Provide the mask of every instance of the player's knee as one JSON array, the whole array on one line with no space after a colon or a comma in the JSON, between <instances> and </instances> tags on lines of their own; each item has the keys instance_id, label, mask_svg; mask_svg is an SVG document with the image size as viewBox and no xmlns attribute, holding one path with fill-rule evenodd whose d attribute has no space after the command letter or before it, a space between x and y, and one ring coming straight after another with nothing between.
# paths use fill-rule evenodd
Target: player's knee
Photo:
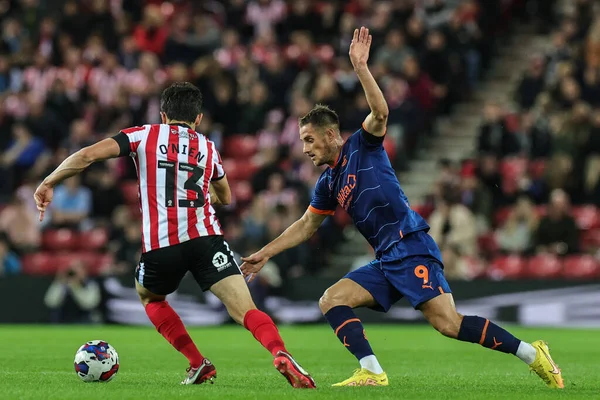
<instances>
[{"instance_id":1,"label":"player's knee","mask_svg":"<svg viewBox=\"0 0 600 400\"><path fill-rule=\"evenodd\" d=\"M157 295L153 293L150 292L144 288L138 285L136 285L136 291L140 300L140 301L144 307L144 308L149 304L153 302L165 301L166 296L162 295Z\"/></svg>"},{"instance_id":2,"label":"player's knee","mask_svg":"<svg viewBox=\"0 0 600 400\"><path fill-rule=\"evenodd\" d=\"M256 309L256 307L253 302L248 304L237 304L232 307L227 307L228 312L230 316L234 321L240 325L244 325L244 319L246 314L251 310Z\"/></svg>"},{"instance_id":3,"label":"player's knee","mask_svg":"<svg viewBox=\"0 0 600 400\"><path fill-rule=\"evenodd\" d=\"M141 302L144 308L149 304L153 302L157 302L164 301L166 296L148 295L138 293Z\"/></svg>"},{"instance_id":4,"label":"player's knee","mask_svg":"<svg viewBox=\"0 0 600 400\"><path fill-rule=\"evenodd\" d=\"M457 312L456 316L444 315L446 316L439 316L430 320L431 325L435 328L438 332L447 337L453 338L457 338L460 328L461 318Z\"/></svg>"},{"instance_id":5,"label":"player's knee","mask_svg":"<svg viewBox=\"0 0 600 400\"><path fill-rule=\"evenodd\" d=\"M323 314L327 313L331 309L336 306L347 305L349 306L347 296L343 292L329 288L324 293L319 300L319 306Z\"/></svg>"}]
</instances>

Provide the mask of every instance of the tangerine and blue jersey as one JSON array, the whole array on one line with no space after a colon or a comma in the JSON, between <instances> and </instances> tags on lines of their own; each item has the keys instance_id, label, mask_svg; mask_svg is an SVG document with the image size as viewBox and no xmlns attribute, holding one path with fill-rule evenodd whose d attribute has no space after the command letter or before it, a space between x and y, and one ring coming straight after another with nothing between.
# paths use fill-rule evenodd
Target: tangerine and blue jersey
<instances>
[{"instance_id":1,"label":"tangerine and blue jersey","mask_svg":"<svg viewBox=\"0 0 600 400\"><path fill-rule=\"evenodd\" d=\"M356 227L374 249L377 258L381 258L390 249L394 246L393 257L398 258L415 255L429 255L441 261L441 255L438 247L427 233L429 225L418 213L411 209L407 197L403 191L383 146L384 138L375 136L366 131L364 126L348 138L342 148L335 164L324 171L317 182L309 210L315 213L325 215L333 215L338 205L347 211L352 218ZM413 234L417 232L424 234Z\"/></svg>"}]
</instances>

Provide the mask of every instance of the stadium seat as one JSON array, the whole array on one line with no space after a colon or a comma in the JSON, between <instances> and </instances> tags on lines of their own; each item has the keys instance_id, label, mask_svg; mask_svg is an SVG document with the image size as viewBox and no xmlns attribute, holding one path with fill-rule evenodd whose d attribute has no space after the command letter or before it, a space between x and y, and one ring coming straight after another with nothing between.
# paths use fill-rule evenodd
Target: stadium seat
<instances>
[{"instance_id":1,"label":"stadium seat","mask_svg":"<svg viewBox=\"0 0 600 400\"><path fill-rule=\"evenodd\" d=\"M107 230L103 228L97 228L84 232L78 235L78 249L95 250L99 250L105 248L107 244L109 239Z\"/></svg>"},{"instance_id":2,"label":"stadium seat","mask_svg":"<svg viewBox=\"0 0 600 400\"><path fill-rule=\"evenodd\" d=\"M44 252L40 252L38 253L25 255L22 259L22 269L24 274L31 275L43 275L45 271L51 268L54 264L54 259L52 253Z\"/></svg>"},{"instance_id":3,"label":"stadium seat","mask_svg":"<svg viewBox=\"0 0 600 400\"><path fill-rule=\"evenodd\" d=\"M82 260L78 256L79 252L61 252L53 255L53 266L45 273L50 274L55 273L60 270L69 268L72 264L76 262Z\"/></svg>"},{"instance_id":4,"label":"stadium seat","mask_svg":"<svg viewBox=\"0 0 600 400\"><path fill-rule=\"evenodd\" d=\"M547 207L544 205L540 205L535 207L535 211L538 218L540 218L546 215L547 211Z\"/></svg>"},{"instance_id":5,"label":"stadium seat","mask_svg":"<svg viewBox=\"0 0 600 400\"><path fill-rule=\"evenodd\" d=\"M250 202L253 196L252 188L249 182L245 181L235 181L230 183L232 192L233 200L237 203L245 203Z\"/></svg>"},{"instance_id":6,"label":"stadium seat","mask_svg":"<svg viewBox=\"0 0 600 400\"><path fill-rule=\"evenodd\" d=\"M415 211L425 219L428 219L434 210L435 209L433 205L411 205L411 208Z\"/></svg>"},{"instance_id":7,"label":"stadium seat","mask_svg":"<svg viewBox=\"0 0 600 400\"><path fill-rule=\"evenodd\" d=\"M558 278L562 272L562 264L558 257L548 254L541 254L532 257L528 260L526 270L526 276L531 278L540 279L547 279Z\"/></svg>"},{"instance_id":8,"label":"stadium seat","mask_svg":"<svg viewBox=\"0 0 600 400\"><path fill-rule=\"evenodd\" d=\"M582 230L587 230L599 227L599 217L597 208L593 205L583 205L585 206L574 207L572 210L572 214L576 221L578 228Z\"/></svg>"},{"instance_id":9,"label":"stadium seat","mask_svg":"<svg viewBox=\"0 0 600 400\"><path fill-rule=\"evenodd\" d=\"M505 116L504 120L504 124L507 130L511 132L517 132L520 128L521 123L520 119L520 115L517 113L510 113Z\"/></svg>"},{"instance_id":10,"label":"stadium seat","mask_svg":"<svg viewBox=\"0 0 600 400\"><path fill-rule=\"evenodd\" d=\"M545 160L534 160L529 163L529 172L530 178L534 180L538 180L543 178L545 172L546 164Z\"/></svg>"},{"instance_id":11,"label":"stadium seat","mask_svg":"<svg viewBox=\"0 0 600 400\"><path fill-rule=\"evenodd\" d=\"M395 143L392 138L386 136L383 143L384 148L388 155L388 157L393 164L395 160L397 155L397 147Z\"/></svg>"},{"instance_id":12,"label":"stadium seat","mask_svg":"<svg viewBox=\"0 0 600 400\"><path fill-rule=\"evenodd\" d=\"M524 175L527 170L528 160L524 158L518 157L508 157L501 161L500 168L500 172L504 180L505 179L509 179L511 180L516 179Z\"/></svg>"},{"instance_id":13,"label":"stadium seat","mask_svg":"<svg viewBox=\"0 0 600 400\"><path fill-rule=\"evenodd\" d=\"M71 250L77 247L78 243L77 237L74 232L68 229L60 229L56 230L49 230L43 233L42 238L42 246L45 250L54 251L62 251Z\"/></svg>"},{"instance_id":14,"label":"stadium seat","mask_svg":"<svg viewBox=\"0 0 600 400\"><path fill-rule=\"evenodd\" d=\"M257 140L254 136L248 135L236 135L229 138L225 139L224 150L225 156L241 160L247 159L255 154L257 150Z\"/></svg>"},{"instance_id":15,"label":"stadium seat","mask_svg":"<svg viewBox=\"0 0 600 400\"><path fill-rule=\"evenodd\" d=\"M480 278L485 276L486 270L486 263L478 257L466 256L461 259L464 261L468 273L469 279L475 279Z\"/></svg>"},{"instance_id":16,"label":"stadium seat","mask_svg":"<svg viewBox=\"0 0 600 400\"><path fill-rule=\"evenodd\" d=\"M586 231L582 232L581 238L581 242L582 250L587 251L596 251L600 249L600 229L593 229Z\"/></svg>"},{"instance_id":17,"label":"stadium seat","mask_svg":"<svg viewBox=\"0 0 600 400\"><path fill-rule=\"evenodd\" d=\"M499 227L503 226L512 211L512 207L503 207L496 211L494 217L495 224Z\"/></svg>"},{"instance_id":18,"label":"stadium seat","mask_svg":"<svg viewBox=\"0 0 600 400\"><path fill-rule=\"evenodd\" d=\"M515 255L511 255L509 256L502 256L494 259L487 272L488 277L495 280L512 279L517 279L522 278L526 261L522 257Z\"/></svg>"},{"instance_id":19,"label":"stadium seat","mask_svg":"<svg viewBox=\"0 0 600 400\"><path fill-rule=\"evenodd\" d=\"M600 277L600 266L597 260L592 255L573 255L565 258L563 265L563 277L569 279L592 279Z\"/></svg>"},{"instance_id":20,"label":"stadium seat","mask_svg":"<svg viewBox=\"0 0 600 400\"><path fill-rule=\"evenodd\" d=\"M120 186L125 200L127 204L138 204L139 200L139 192L138 183L135 181L127 181L123 183Z\"/></svg>"},{"instance_id":21,"label":"stadium seat","mask_svg":"<svg viewBox=\"0 0 600 400\"><path fill-rule=\"evenodd\" d=\"M477 240L478 242L478 246L481 252L485 255L495 255L499 249L495 233L493 232L488 232L488 233L480 235Z\"/></svg>"},{"instance_id":22,"label":"stadium seat","mask_svg":"<svg viewBox=\"0 0 600 400\"><path fill-rule=\"evenodd\" d=\"M101 253L89 251L83 251L72 255L75 259L79 260L86 265L88 273L93 276L99 275L101 273L109 267L110 267L114 260L112 255L107 253Z\"/></svg>"}]
</instances>

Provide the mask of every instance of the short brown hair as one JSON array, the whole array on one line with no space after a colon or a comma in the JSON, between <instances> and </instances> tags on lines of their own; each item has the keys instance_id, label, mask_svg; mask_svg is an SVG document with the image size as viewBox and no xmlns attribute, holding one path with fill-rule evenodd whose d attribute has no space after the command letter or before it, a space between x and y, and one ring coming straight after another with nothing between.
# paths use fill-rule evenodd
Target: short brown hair
<instances>
[{"instance_id":1,"label":"short brown hair","mask_svg":"<svg viewBox=\"0 0 600 400\"><path fill-rule=\"evenodd\" d=\"M315 126L322 127L333 125L339 128L339 118L336 112L331 109L326 105L318 104L304 116L299 119L299 126L301 127L306 125L311 124Z\"/></svg>"}]
</instances>

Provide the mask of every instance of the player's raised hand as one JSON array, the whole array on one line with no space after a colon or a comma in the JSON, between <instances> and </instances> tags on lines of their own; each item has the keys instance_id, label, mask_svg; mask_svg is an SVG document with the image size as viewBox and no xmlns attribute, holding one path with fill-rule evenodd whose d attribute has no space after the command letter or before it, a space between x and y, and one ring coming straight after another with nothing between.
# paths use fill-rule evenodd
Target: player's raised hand
<instances>
[{"instance_id":1,"label":"player's raised hand","mask_svg":"<svg viewBox=\"0 0 600 400\"><path fill-rule=\"evenodd\" d=\"M43 183L40 184L35 193L34 196L37 208L40 212L39 221L43 221L45 213L47 209L53 198L53 188Z\"/></svg>"},{"instance_id":2,"label":"player's raised hand","mask_svg":"<svg viewBox=\"0 0 600 400\"><path fill-rule=\"evenodd\" d=\"M369 30L363 26L359 29L355 29L352 41L350 47L349 54L352 64L355 69L366 66L369 57L369 53L372 40L372 36L369 34Z\"/></svg>"},{"instance_id":3,"label":"player's raised hand","mask_svg":"<svg viewBox=\"0 0 600 400\"><path fill-rule=\"evenodd\" d=\"M261 250L247 257L242 257L243 264L240 268L245 278L248 278L248 283L254 280L257 274L263 267L269 259L262 250Z\"/></svg>"}]
</instances>

